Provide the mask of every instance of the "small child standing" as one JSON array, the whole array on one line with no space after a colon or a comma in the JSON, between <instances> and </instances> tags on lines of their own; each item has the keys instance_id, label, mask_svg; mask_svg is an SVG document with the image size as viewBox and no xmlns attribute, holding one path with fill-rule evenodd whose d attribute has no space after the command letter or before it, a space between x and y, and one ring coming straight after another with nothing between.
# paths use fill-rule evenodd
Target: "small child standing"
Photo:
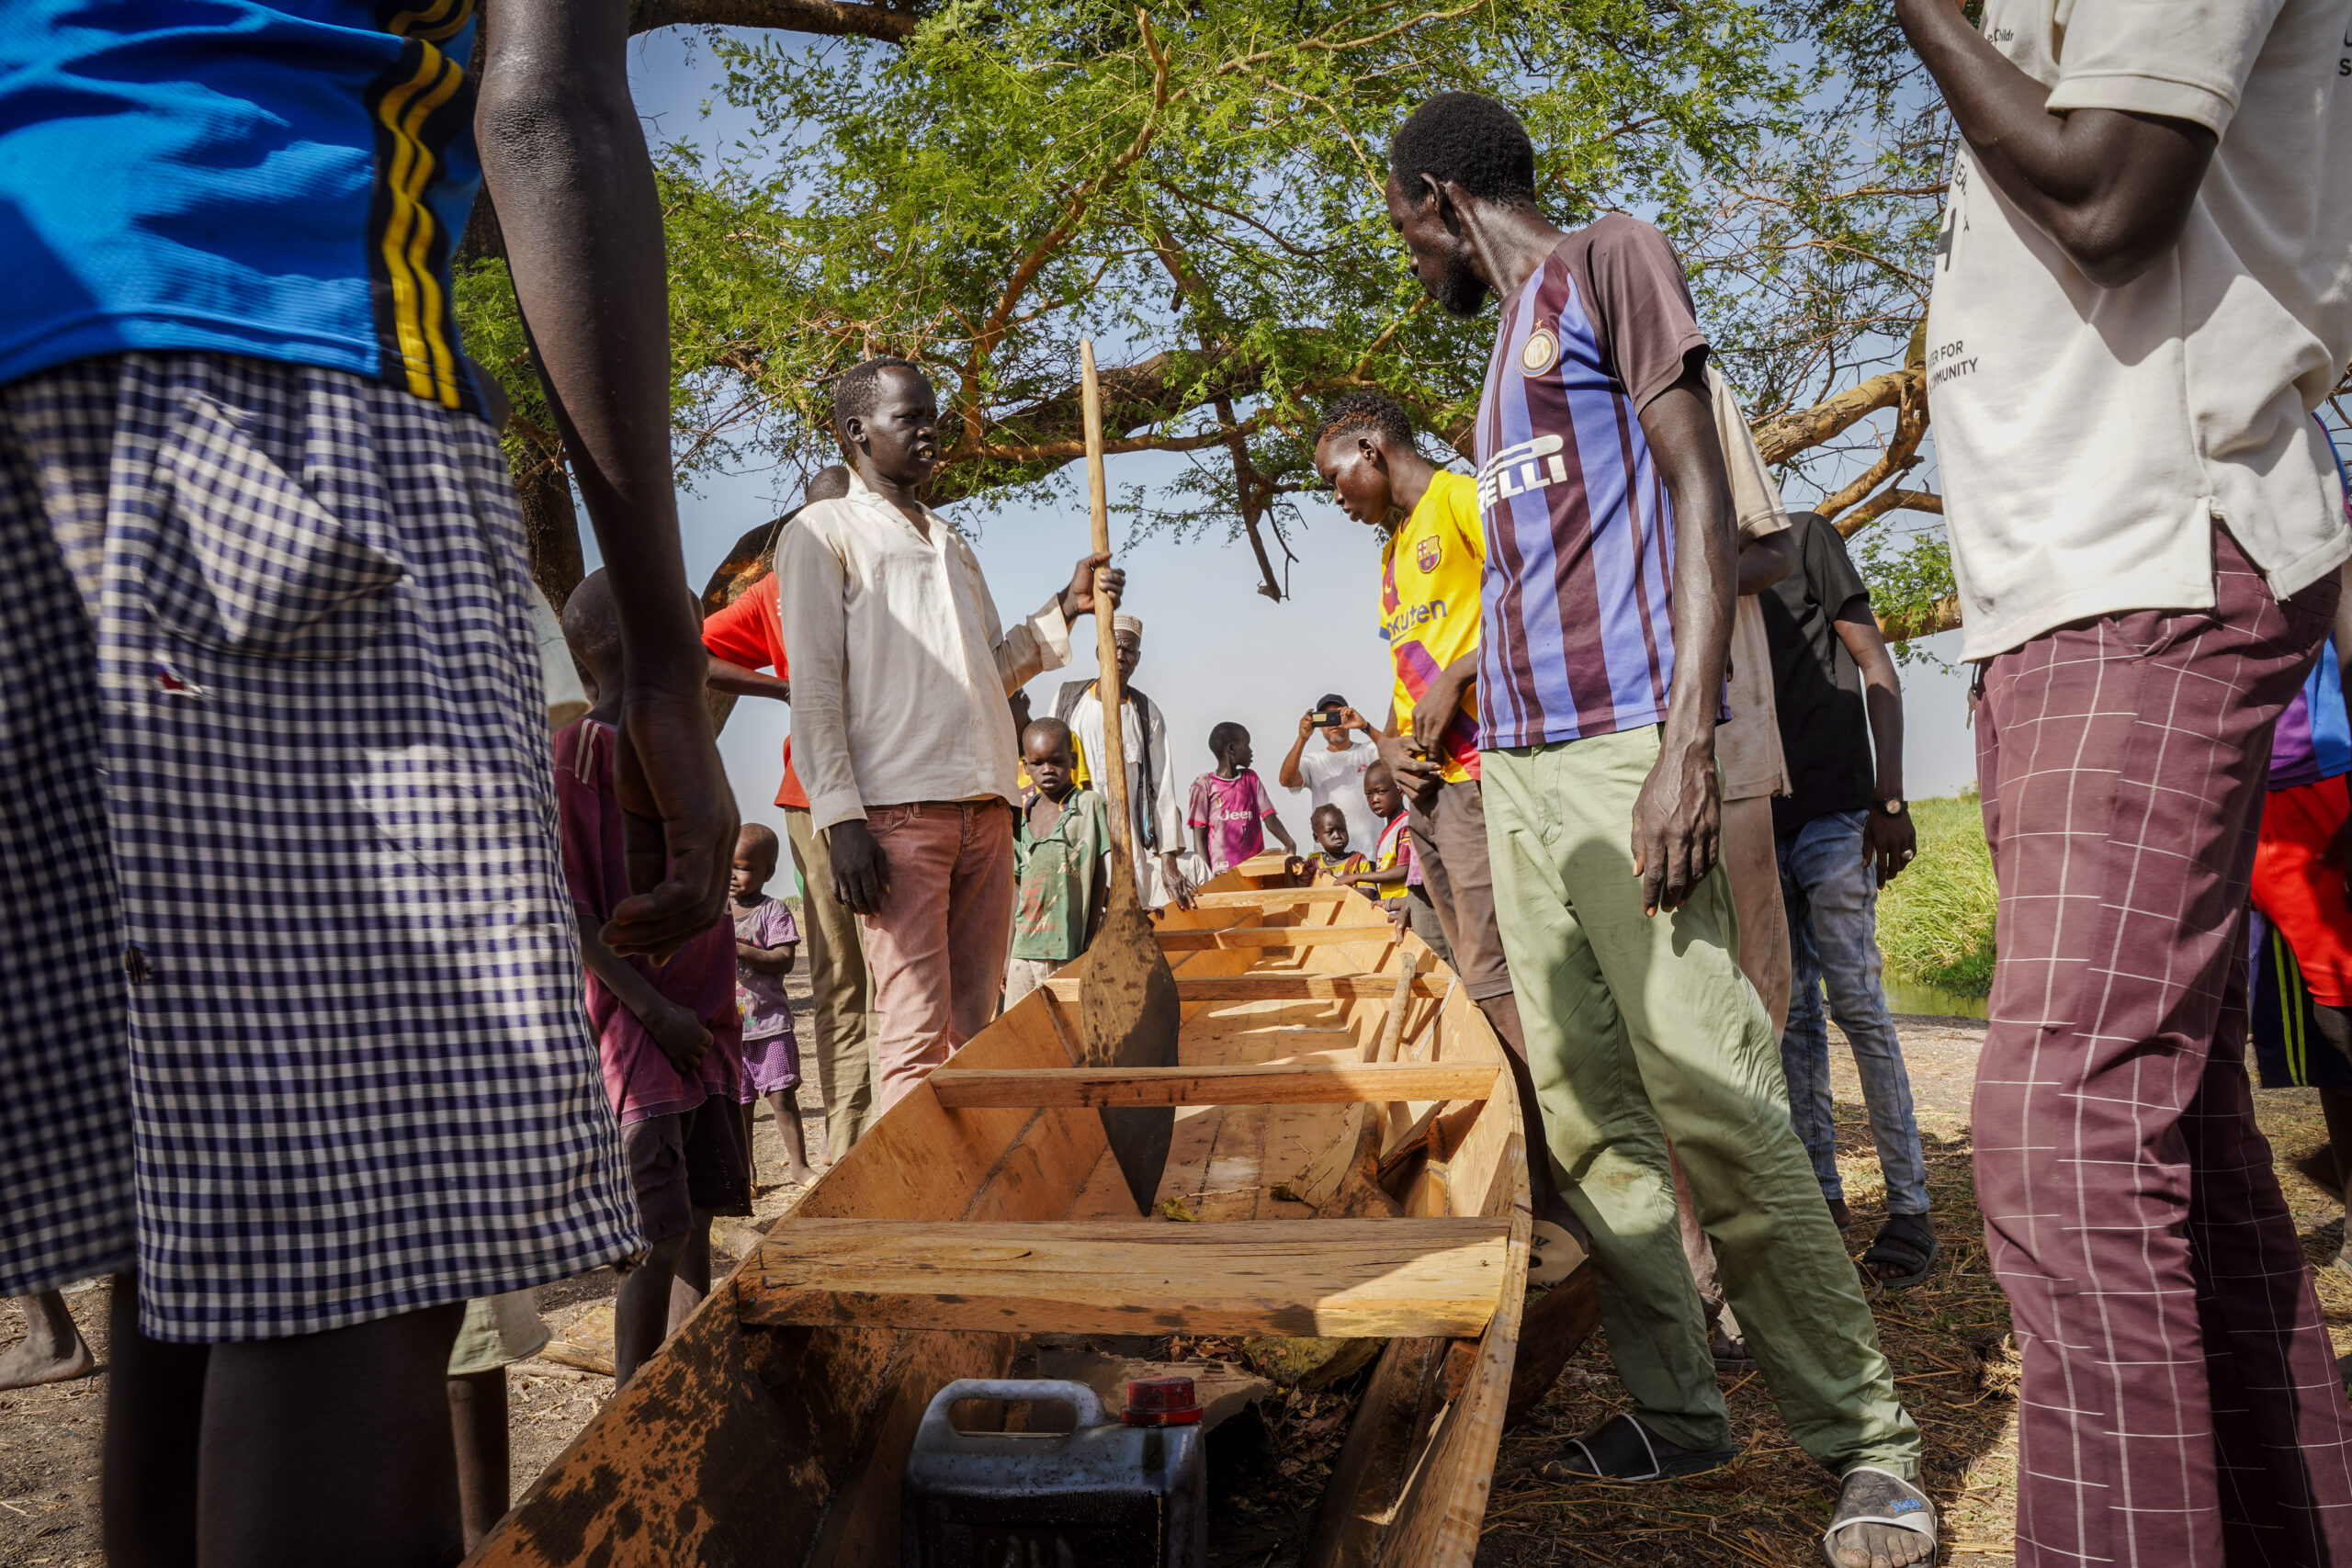
<instances>
[{"instance_id":1,"label":"small child standing","mask_svg":"<svg viewBox=\"0 0 2352 1568\"><path fill-rule=\"evenodd\" d=\"M783 981L795 964L800 936L791 911L782 901L763 895L764 886L776 873L780 849L775 830L757 823L744 825L740 831L730 880L736 960L736 1000L741 1018L745 1078L743 1089L748 1140L750 1105L763 1098L772 1109L787 1160L787 1179L792 1185L808 1186L817 1178L808 1160L797 1097L802 1076L791 1010Z\"/></svg>"},{"instance_id":2,"label":"small child standing","mask_svg":"<svg viewBox=\"0 0 2352 1568\"><path fill-rule=\"evenodd\" d=\"M1367 804L1384 827L1374 851L1363 872L1352 879L1363 892L1380 900L1384 910L1400 928L1405 922L1409 901L1408 884L1413 871L1408 822L1402 794L1385 765L1375 761L1366 769L1362 784Z\"/></svg>"},{"instance_id":3,"label":"small child standing","mask_svg":"<svg viewBox=\"0 0 2352 1568\"><path fill-rule=\"evenodd\" d=\"M1337 803L1327 803L1313 809L1310 818L1310 832L1318 846L1318 852L1306 861L1306 871L1335 883L1348 883L1356 874L1371 869L1372 863L1351 848L1350 830L1345 812Z\"/></svg>"},{"instance_id":4,"label":"small child standing","mask_svg":"<svg viewBox=\"0 0 2352 1568\"><path fill-rule=\"evenodd\" d=\"M565 604L562 620L566 640L592 685L594 706L555 738L554 759L564 868L588 975L585 1000L650 1251L645 1262L621 1278L614 1318L616 1391L708 1291L708 1226L716 1214L751 1214L749 1160L739 1094L742 1066L732 934L723 923L690 940L664 964L614 954L599 935L613 909L630 894L616 758L623 668L617 617L604 570L585 578Z\"/></svg>"},{"instance_id":5,"label":"small child standing","mask_svg":"<svg viewBox=\"0 0 2352 1568\"><path fill-rule=\"evenodd\" d=\"M1187 819L1194 832L1197 850L1215 875L1261 853L1269 826L1287 854L1296 856L1296 844L1280 819L1261 778L1251 770L1252 753L1249 732L1241 725L1228 721L1212 728L1209 743L1217 771L1199 776L1192 786Z\"/></svg>"},{"instance_id":6,"label":"small child standing","mask_svg":"<svg viewBox=\"0 0 2352 1568\"><path fill-rule=\"evenodd\" d=\"M1022 735L1023 765L1035 788L1025 797L1017 821L1014 846L1017 884L1013 932L1002 1004L1009 1010L1057 969L1084 953L1105 917L1112 844L1107 806L1102 795L1075 782L1075 754L1071 733L1065 722L1048 717L1029 723Z\"/></svg>"},{"instance_id":7,"label":"small child standing","mask_svg":"<svg viewBox=\"0 0 2352 1568\"><path fill-rule=\"evenodd\" d=\"M1351 879L1366 894L1379 898L1384 911L1400 931L1409 928L1448 965L1453 961L1433 905L1420 880L1419 860L1401 789L1385 765L1375 762L1366 770L1363 784L1368 807L1385 824L1374 856L1365 865L1365 873Z\"/></svg>"}]
</instances>

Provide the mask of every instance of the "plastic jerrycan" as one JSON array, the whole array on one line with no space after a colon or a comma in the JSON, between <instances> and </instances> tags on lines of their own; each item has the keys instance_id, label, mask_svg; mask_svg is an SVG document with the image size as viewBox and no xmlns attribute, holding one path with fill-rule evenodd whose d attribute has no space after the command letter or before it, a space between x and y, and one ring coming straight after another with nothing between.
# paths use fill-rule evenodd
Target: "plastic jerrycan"
<instances>
[{"instance_id":1,"label":"plastic jerrycan","mask_svg":"<svg viewBox=\"0 0 2352 1568\"><path fill-rule=\"evenodd\" d=\"M1091 1387L1062 1380L959 1380L934 1395L922 1417L908 1461L902 1496L902 1568L1206 1568L1205 1455L1198 1406L1190 1378L1158 1378L1130 1382L1128 1407L1120 1419L1108 1417ZM971 1399L1067 1403L1075 1412L1075 1429L1067 1433L963 1432L948 1417L956 1402Z\"/></svg>"}]
</instances>

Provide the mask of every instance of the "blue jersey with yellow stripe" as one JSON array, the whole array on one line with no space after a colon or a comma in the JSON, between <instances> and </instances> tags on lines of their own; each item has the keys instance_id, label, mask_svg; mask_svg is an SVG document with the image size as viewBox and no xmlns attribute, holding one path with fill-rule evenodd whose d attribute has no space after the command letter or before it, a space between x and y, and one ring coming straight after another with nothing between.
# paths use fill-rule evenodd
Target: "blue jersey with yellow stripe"
<instances>
[{"instance_id":1,"label":"blue jersey with yellow stripe","mask_svg":"<svg viewBox=\"0 0 2352 1568\"><path fill-rule=\"evenodd\" d=\"M202 350L350 370L450 407L477 406L454 322L449 265L480 179L471 130L474 86L467 72L476 0L6 0L0 26L0 257L8 305L0 311L0 385L74 359L134 350Z\"/></svg>"}]
</instances>

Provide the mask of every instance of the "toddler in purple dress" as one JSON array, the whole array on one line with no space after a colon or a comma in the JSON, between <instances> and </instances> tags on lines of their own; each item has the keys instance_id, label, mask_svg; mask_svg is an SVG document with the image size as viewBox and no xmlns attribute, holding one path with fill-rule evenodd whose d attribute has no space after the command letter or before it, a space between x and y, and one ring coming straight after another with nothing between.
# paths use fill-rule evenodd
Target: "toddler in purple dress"
<instances>
[{"instance_id":1,"label":"toddler in purple dress","mask_svg":"<svg viewBox=\"0 0 2352 1568\"><path fill-rule=\"evenodd\" d=\"M783 902L764 895L763 888L778 868L779 844L775 831L759 824L746 824L739 836L730 884L736 938L737 998L742 1020L745 1104L764 1097L772 1109L786 1152L789 1182L805 1186L816 1179L808 1161L797 1100L801 1073L792 1015L784 983L796 960L800 937L792 913Z\"/></svg>"}]
</instances>

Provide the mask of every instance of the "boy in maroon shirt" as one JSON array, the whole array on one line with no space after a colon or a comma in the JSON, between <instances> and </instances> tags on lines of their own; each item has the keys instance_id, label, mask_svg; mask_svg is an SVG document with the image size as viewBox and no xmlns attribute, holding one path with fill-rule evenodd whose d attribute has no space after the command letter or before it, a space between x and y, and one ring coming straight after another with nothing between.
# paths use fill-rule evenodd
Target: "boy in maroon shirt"
<instances>
[{"instance_id":1,"label":"boy in maroon shirt","mask_svg":"<svg viewBox=\"0 0 2352 1568\"><path fill-rule=\"evenodd\" d=\"M594 706L554 739L554 757L564 871L577 915L587 982L586 1006L650 1252L643 1263L620 1280L615 1319L616 1388L621 1387L708 1290L708 1229L715 1214L751 1214L749 1155L738 1093L742 1071L733 931L724 920L692 939L665 964L614 954L598 933L628 890L622 810L615 775L615 726L622 689L620 633L605 572L589 575L568 600L562 618L566 640L590 682Z\"/></svg>"}]
</instances>

